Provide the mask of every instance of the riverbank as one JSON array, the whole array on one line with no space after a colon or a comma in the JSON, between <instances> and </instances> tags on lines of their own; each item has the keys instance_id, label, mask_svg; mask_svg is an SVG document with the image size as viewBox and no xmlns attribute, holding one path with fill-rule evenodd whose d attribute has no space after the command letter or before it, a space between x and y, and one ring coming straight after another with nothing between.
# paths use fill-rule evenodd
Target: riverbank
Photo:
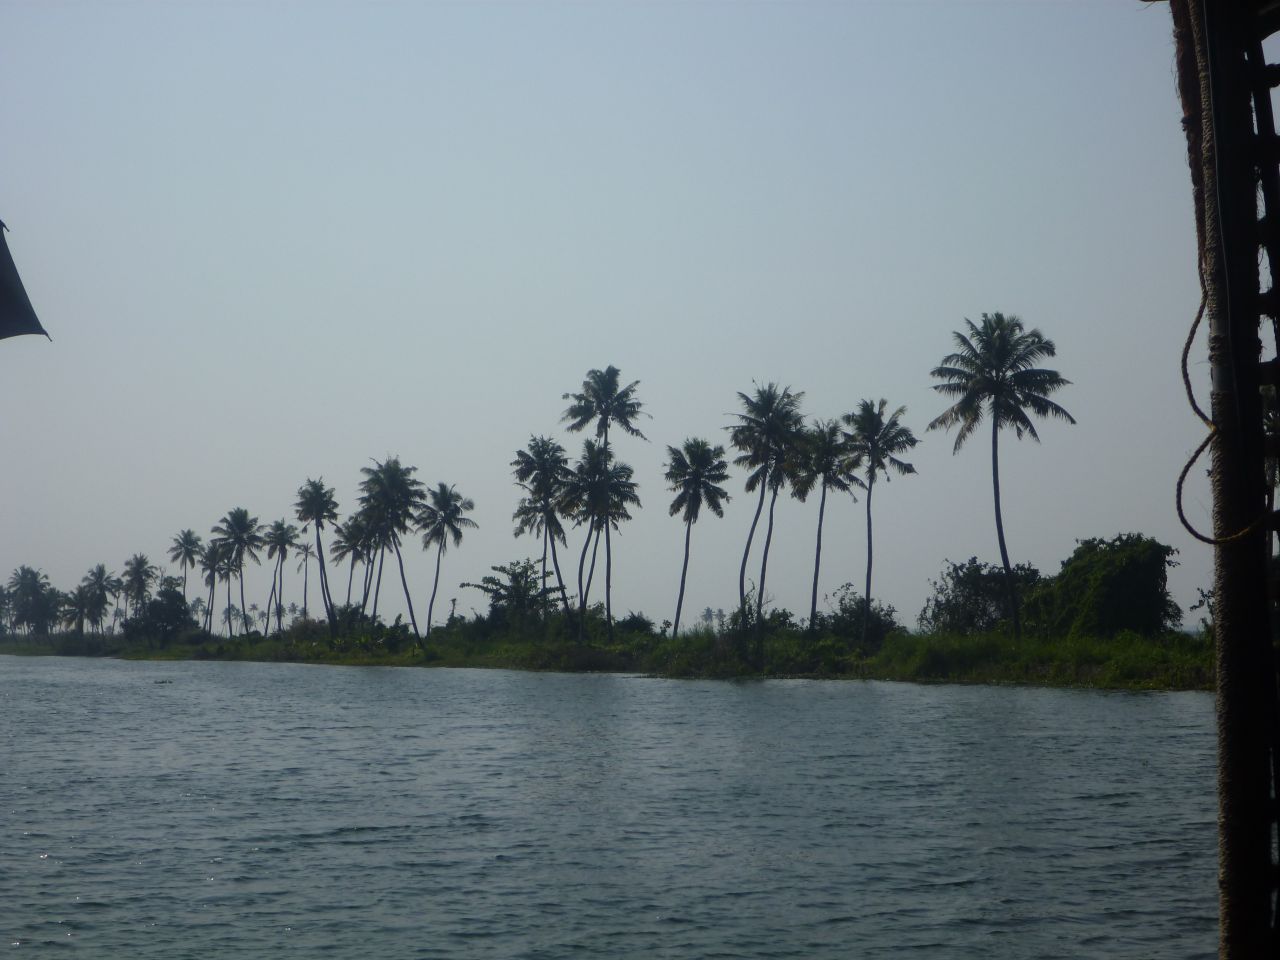
<instances>
[{"instance_id":1,"label":"riverbank","mask_svg":"<svg viewBox=\"0 0 1280 960\"><path fill-rule=\"evenodd\" d=\"M1172 633L1153 638L1125 632L1113 637L1025 637L1016 645L1004 632L966 635L891 633L875 651L865 652L833 636L784 629L763 636L763 669L753 668L752 648L742 648L731 635L698 629L673 639L647 630L618 626L611 643L605 635L581 645L556 632L535 628L479 633L464 622L436 629L421 647L402 631L381 631L381 636L329 639L325 625L310 621L272 637L251 636L231 639L191 633L166 645L108 636L0 637L0 654L92 656L163 660L233 660L343 665L499 668L536 671L641 673L676 678L801 677L979 684L1005 683L1107 689L1209 690L1213 685L1213 643L1203 635Z\"/></svg>"}]
</instances>

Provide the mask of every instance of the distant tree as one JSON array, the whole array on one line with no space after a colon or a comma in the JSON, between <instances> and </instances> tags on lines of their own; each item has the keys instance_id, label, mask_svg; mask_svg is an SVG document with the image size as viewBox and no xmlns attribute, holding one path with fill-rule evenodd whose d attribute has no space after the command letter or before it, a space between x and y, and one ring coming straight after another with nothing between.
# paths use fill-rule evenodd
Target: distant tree
<instances>
[{"instance_id":1,"label":"distant tree","mask_svg":"<svg viewBox=\"0 0 1280 960\"><path fill-rule=\"evenodd\" d=\"M418 528L422 531L424 550L436 545L436 568L428 611L426 637L430 636L434 604L437 592L442 557L450 539L455 547L459 546L463 537L463 530L477 527L477 523L463 515L474 509L474 502L458 493L454 486L441 483L427 492L427 499L416 518Z\"/></svg>"},{"instance_id":2,"label":"distant tree","mask_svg":"<svg viewBox=\"0 0 1280 960\"><path fill-rule=\"evenodd\" d=\"M565 614L569 612L568 598L558 560L556 541L566 545L565 531L560 520L560 508L571 472L565 450L560 444L547 437L535 436L530 438L528 449L518 451L512 465L517 485L527 494L520 501L512 518L516 521L515 536L529 532L542 538L542 584L546 585L547 571L546 566L549 549Z\"/></svg>"},{"instance_id":3,"label":"distant tree","mask_svg":"<svg viewBox=\"0 0 1280 960\"><path fill-rule=\"evenodd\" d=\"M335 525L330 547L330 554L335 564L340 564L344 561L349 561L349 577L345 605L350 606L354 574L356 563L367 562L367 549L368 535L363 515L358 511L347 518L345 523Z\"/></svg>"},{"instance_id":4,"label":"distant tree","mask_svg":"<svg viewBox=\"0 0 1280 960\"><path fill-rule=\"evenodd\" d=\"M1147 636L1158 636L1176 628L1182 621L1182 611L1167 589L1167 570L1176 565L1176 549L1144 535L1131 533L1107 539L1093 538L1077 541L1077 546L1056 576L1042 579L1025 597L1028 619L1047 637L1083 636L1110 637L1122 631L1132 631Z\"/></svg>"},{"instance_id":5,"label":"distant tree","mask_svg":"<svg viewBox=\"0 0 1280 960\"><path fill-rule=\"evenodd\" d=\"M61 605L60 618L63 623L73 628L77 635L83 636L85 623L89 618L93 597L90 590L82 583L69 592L60 594Z\"/></svg>"},{"instance_id":6,"label":"distant tree","mask_svg":"<svg viewBox=\"0 0 1280 960\"><path fill-rule=\"evenodd\" d=\"M790 387L779 388L776 383L771 382L763 386L757 384L753 394L738 393L744 412L734 415L737 422L728 427L732 445L741 452L733 463L749 471L746 483L747 493L760 489L760 495L749 532L739 575L739 622L745 626L747 619L746 567L752 543L764 505L766 490L771 492L768 526L762 555L760 581L757 586L755 620L759 625L764 597L768 555L772 537L774 509L778 493L787 482L787 465L793 461L796 445L803 428L803 419L800 409L803 392L792 392ZM757 629L755 659L758 668L763 667L763 637Z\"/></svg>"},{"instance_id":7,"label":"distant tree","mask_svg":"<svg viewBox=\"0 0 1280 960\"><path fill-rule=\"evenodd\" d=\"M47 635L51 624L56 621L60 603L59 593L50 585L47 575L37 569L22 564L11 574L8 584L13 610L13 618L16 625L27 628L28 634Z\"/></svg>"},{"instance_id":8,"label":"distant tree","mask_svg":"<svg viewBox=\"0 0 1280 960\"><path fill-rule=\"evenodd\" d=\"M123 570L123 593L126 603L125 615L127 619L131 610L135 612L149 597L151 584L157 579L158 571L150 562L145 554L137 553L125 562Z\"/></svg>"},{"instance_id":9,"label":"distant tree","mask_svg":"<svg viewBox=\"0 0 1280 960\"><path fill-rule=\"evenodd\" d=\"M588 597L595 564L595 551L603 532L608 547L608 532L632 517L627 508L640 505L633 469L629 464L615 461L611 452L601 444L586 439L582 454L567 484L563 502L565 510L580 525L586 525L588 533L579 562L579 640L585 639L585 623ZM606 616L612 640L610 570L606 553ZM591 572L584 586L583 568L588 546L592 545L593 539Z\"/></svg>"},{"instance_id":10,"label":"distant tree","mask_svg":"<svg viewBox=\"0 0 1280 960\"><path fill-rule=\"evenodd\" d=\"M305 620L308 616L309 563L315 555L315 548L308 543L300 543L297 551L299 558L296 570L304 575L304 593L301 614Z\"/></svg>"},{"instance_id":11,"label":"distant tree","mask_svg":"<svg viewBox=\"0 0 1280 960\"><path fill-rule=\"evenodd\" d=\"M315 479L308 478L298 490L295 505L295 515L302 524L314 526L315 538L314 555L317 559L320 578L322 600L329 627L331 640L336 634L336 620L327 578L321 535L326 523L334 523L337 519L337 503L334 497L334 488L324 486L323 478Z\"/></svg>"},{"instance_id":12,"label":"distant tree","mask_svg":"<svg viewBox=\"0 0 1280 960\"><path fill-rule=\"evenodd\" d=\"M401 548L401 537L410 532L415 516L424 503L423 484L412 475L416 472L416 467L402 465L398 457L388 457L384 462L374 461L374 466L361 468L365 478L360 485L361 492L360 503L380 545L378 576L378 588L375 593L373 614L376 618L381 578L382 561L388 546L394 550L415 639L420 636L404 569Z\"/></svg>"},{"instance_id":13,"label":"distant tree","mask_svg":"<svg viewBox=\"0 0 1280 960\"><path fill-rule=\"evenodd\" d=\"M845 415L842 420L850 429L843 434L855 469L862 469L866 480L859 483L866 491L866 525L867 557L864 596L864 614L863 635L869 637L872 605L871 593L873 558L872 498L876 481L882 474L887 483L892 474L906 475L916 473L914 465L899 458L918 443L911 430L900 422L906 407L899 407L886 417L887 401L882 398L877 402L867 399L860 401L856 410Z\"/></svg>"},{"instance_id":14,"label":"distant tree","mask_svg":"<svg viewBox=\"0 0 1280 960\"><path fill-rule=\"evenodd\" d=\"M104 564L97 564L86 574L81 583L88 591L88 607L85 614L95 632L100 632L112 599L120 595L123 590L123 581L107 570Z\"/></svg>"},{"instance_id":15,"label":"distant tree","mask_svg":"<svg viewBox=\"0 0 1280 960\"><path fill-rule=\"evenodd\" d=\"M1038 442L1039 436L1027 412L1040 417L1056 417L1074 425L1076 421L1066 410L1047 397L1070 383L1055 371L1034 366L1041 360L1056 355L1056 346L1036 329L1026 330L1019 317L997 313L982 315L980 327L966 319L968 334L955 330L953 336L957 351L944 357L941 365L932 370L932 376L944 382L934 385L935 390L956 402L929 424L928 429L958 427L953 453L958 450L987 415L991 418L993 491L998 542L1006 581L1008 608L1015 640L1021 635L1017 585L1005 542L1000 496L998 438L1001 427L1011 427L1019 440L1026 434Z\"/></svg>"},{"instance_id":16,"label":"distant tree","mask_svg":"<svg viewBox=\"0 0 1280 960\"><path fill-rule=\"evenodd\" d=\"M704 439L688 438L680 449L669 445L665 477L671 491L677 494L669 508L669 516L681 514L686 526L682 567L675 617L672 624L672 639L677 635L685 592L692 526L698 519L703 505L718 517L723 517L723 504L731 498L721 486L728 478L724 447L718 445L713 447Z\"/></svg>"},{"instance_id":17,"label":"distant tree","mask_svg":"<svg viewBox=\"0 0 1280 960\"><path fill-rule=\"evenodd\" d=\"M244 588L244 575L245 561L250 560L255 564L259 563L259 552L264 544L258 517L251 516L245 507L236 507L229 511L212 530L213 538L227 546L230 565L239 578L242 622L248 619Z\"/></svg>"},{"instance_id":18,"label":"distant tree","mask_svg":"<svg viewBox=\"0 0 1280 960\"><path fill-rule=\"evenodd\" d=\"M281 518L271 524L264 536L268 558L276 561L273 568L272 586L267 608L267 618L264 624L264 635L269 628L270 612L275 611L277 622L277 631L282 631L283 589L283 577L284 565L290 550L298 548L298 528Z\"/></svg>"},{"instance_id":19,"label":"distant tree","mask_svg":"<svg viewBox=\"0 0 1280 960\"><path fill-rule=\"evenodd\" d=\"M934 592L927 600L918 618L920 628L929 632L967 635L993 631L1007 614L1006 595L1006 577L1001 567L980 562L974 556L960 565L946 560L940 579L929 582ZM1040 573L1033 565L1021 564L1013 567L1012 572L1022 589L1030 589L1040 580Z\"/></svg>"},{"instance_id":20,"label":"distant tree","mask_svg":"<svg viewBox=\"0 0 1280 960\"><path fill-rule=\"evenodd\" d=\"M839 423L832 420L816 420L811 428L801 434L791 472L793 495L803 503L814 488L820 489L820 496L809 626L810 631L816 628L818 590L822 548L822 538L827 490L851 494L854 486L862 486L861 481L851 473L856 464L851 458L848 445L841 432Z\"/></svg>"},{"instance_id":21,"label":"distant tree","mask_svg":"<svg viewBox=\"0 0 1280 960\"><path fill-rule=\"evenodd\" d=\"M611 425L616 425L629 435L647 439L634 422L643 414L641 403L636 397L637 380L620 387L620 370L611 365L602 370L594 369L588 371L580 393L567 393L561 398L572 401L562 417L571 432L579 432L594 421L596 436L601 442L605 460L610 463L610 471L626 470L629 483L631 468L625 464L612 465L609 432ZM611 641L613 636L613 622L611 604L612 561L611 544L611 530L616 528L616 521L602 524L606 550L606 618ZM639 507L637 498L630 502ZM596 536L600 536L601 528L597 527Z\"/></svg>"},{"instance_id":22,"label":"distant tree","mask_svg":"<svg viewBox=\"0 0 1280 960\"><path fill-rule=\"evenodd\" d=\"M192 529L185 529L174 537L169 552L169 557L171 561L178 564L182 572L182 593L185 601L187 590L187 577L188 571L196 566L199 562L203 548L202 540Z\"/></svg>"},{"instance_id":23,"label":"distant tree","mask_svg":"<svg viewBox=\"0 0 1280 960\"><path fill-rule=\"evenodd\" d=\"M460 587L478 589L488 596L490 605L488 617L492 624L505 623L517 624L535 616L540 616L544 613L553 590L540 584L536 566L532 560L525 559L491 567L492 571L500 576L487 575L478 583L463 582Z\"/></svg>"}]
</instances>

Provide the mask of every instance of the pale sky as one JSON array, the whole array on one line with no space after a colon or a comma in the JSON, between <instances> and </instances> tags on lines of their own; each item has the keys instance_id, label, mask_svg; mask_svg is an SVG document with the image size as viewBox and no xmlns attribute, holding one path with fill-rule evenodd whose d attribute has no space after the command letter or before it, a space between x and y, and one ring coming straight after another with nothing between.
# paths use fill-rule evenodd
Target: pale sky
<instances>
[{"instance_id":1,"label":"pale sky","mask_svg":"<svg viewBox=\"0 0 1280 960\"><path fill-rule=\"evenodd\" d=\"M1184 606L1210 581L1211 553L1182 532L1172 505L1176 474L1203 434L1182 396L1178 354L1198 301L1192 207L1167 5L1132 2L357 3L351 2L0 2L0 219L27 290L53 342L30 336L1 342L0 573L31 563L66 590L99 561L116 571L136 551L163 565L172 536L187 526L204 535L231 508L244 505L263 522L289 517L299 484L317 475L336 488L342 515L354 508L361 467L392 454L474 499L479 528L446 555L436 615L486 609L483 595L455 587L515 558L539 556L538 541L512 537L512 457L533 433L555 436L575 455L583 437L564 433L559 417L588 369L614 364L639 385L650 443L619 436L615 452L634 466L644 509L615 537L614 612L673 616L683 532L662 477L666 446L696 435L724 445L738 393L770 380L804 391L807 416L838 417L866 397L906 406L918 475L877 487L875 593L912 625L945 559L999 561L991 504L990 445L979 435L953 457L951 437L923 429L946 406L929 377L966 317L1013 312L1057 343L1055 368L1074 383L1056 396L1080 423L1043 423L1042 444L1003 438L1000 457L1010 557L1053 574L1079 538L1145 532L1181 550L1171 585ZM685 622L706 606L731 609L753 503L735 470L727 516L695 526ZM780 500L767 588L774 603L806 616L818 505ZM828 504L821 594L864 577L863 505L841 498ZM405 557L421 624L434 560L413 542ZM1202 468L1188 486L1187 513L1207 529L1210 497ZM249 577L249 601L266 604L267 564ZM384 584L384 613L404 609L395 580ZM1206 381L1203 341L1192 356L1196 384ZM301 580L290 571L285 600L300 600Z\"/></svg>"}]
</instances>

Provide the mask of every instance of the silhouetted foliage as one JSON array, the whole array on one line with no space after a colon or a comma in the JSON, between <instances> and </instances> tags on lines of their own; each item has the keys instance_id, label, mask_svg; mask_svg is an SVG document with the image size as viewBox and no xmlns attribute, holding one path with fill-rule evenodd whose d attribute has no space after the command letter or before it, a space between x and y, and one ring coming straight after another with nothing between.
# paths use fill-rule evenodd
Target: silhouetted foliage
<instances>
[{"instance_id":1,"label":"silhouetted foliage","mask_svg":"<svg viewBox=\"0 0 1280 960\"><path fill-rule=\"evenodd\" d=\"M1156 636L1180 626L1183 614L1167 590L1167 570L1175 565L1175 549L1145 535L1129 533L1106 540L1098 538L1082 539L1056 576L1042 580L1027 596L1025 607L1026 620L1043 636L1084 636L1107 637L1127 629L1144 636Z\"/></svg>"},{"instance_id":2,"label":"silhouetted foliage","mask_svg":"<svg viewBox=\"0 0 1280 960\"><path fill-rule=\"evenodd\" d=\"M1003 621L1007 605L1007 583L1002 567L979 562L974 556L960 565L946 560L940 580L930 582L934 592L926 602L918 618L918 625L926 631L961 635L992 631ZM1040 580L1039 570L1028 564L1019 564L1011 568L1014 578L1020 589L1030 587Z\"/></svg>"}]
</instances>

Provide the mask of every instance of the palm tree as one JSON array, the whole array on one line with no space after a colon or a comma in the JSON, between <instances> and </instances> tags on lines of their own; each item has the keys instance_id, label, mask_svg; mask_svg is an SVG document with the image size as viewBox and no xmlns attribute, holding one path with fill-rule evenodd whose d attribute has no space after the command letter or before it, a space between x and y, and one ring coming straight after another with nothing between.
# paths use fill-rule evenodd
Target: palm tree
<instances>
[{"instance_id":1,"label":"palm tree","mask_svg":"<svg viewBox=\"0 0 1280 960\"><path fill-rule=\"evenodd\" d=\"M229 561L233 570L240 576L241 623L247 621L247 611L244 592L244 568L246 559L259 564L259 552L263 545L260 525L257 517L250 516L246 508L238 507L229 511L212 529L213 537L229 547Z\"/></svg>"},{"instance_id":2,"label":"palm tree","mask_svg":"<svg viewBox=\"0 0 1280 960\"><path fill-rule=\"evenodd\" d=\"M863 642L867 643L870 620L873 555L872 500L875 482L881 474L888 483L892 472L904 475L916 473L913 465L900 459L900 455L914 447L918 442L912 431L900 422L906 407L899 407L886 417L887 401L882 398L876 403L868 399L861 400L856 411L843 415L842 420L850 429L843 434L854 461L854 468L864 470L865 481L858 481L866 490L866 528L867 554L863 617Z\"/></svg>"},{"instance_id":3,"label":"palm tree","mask_svg":"<svg viewBox=\"0 0 1280 960\"><path fill-rule=\"evenodd\" d=\"M809 494L816 488L820 489L820 496L809 626L811 631L817 628L817 604L826 498L828 490L851 494L854 485L862 486L861 481L852 475L849 451L837 420L816 420L810 429L802 433L792 472L793 495L802 502L806 501Z\"/></svg>"},{"instance_id":4,"label":"palm tree","mask_svg":"<svg viewBox=\"0 0 1280 960\"><path fill-rule=\"evenodd\" d=\"M183 576L182 581L184 603L187 597L187 577L188 571L196 566L199 560L202 549L202 540L192 529L185 529L173 538L172 544L168 554L171 561L177 563L182 571Z\"/></svg>"},{"instance_id":5,"label":"palm tree","mask_svg":"<svg viewBox=\"0 0 1280 960\"><path fill-rule=\"evenodd\" d=\"M205 618L204 629L212 634L216 600L215 595L217 583L225 579L228 585L227 601L229 610L231 605L230 586L231 568L229 547L221 541L213 540L205 546L200 561L201 570L204 575L204 583L209 589L209 598L205 606Z\"/></svg>"},{"instance_id":6,"label":"palm tree","mask_svg":"<svg viewBox=\"0 0 1280 960\"><path fill-rule=\"evenodd\" d=\"M423 484L413 476L417 468L403 466L398 457L389 457L383 462L374 461L374 467L361 468L365 478L360 485L361 493L360 502L373 529L383 557L388 546L392 547L397 559L401 581L415 637L420 637L404 570L400 536L409 533L417 511L424 505ZM380 591L382 556L379 557L378 586ZM377 610L377 591L375 591L374 616Z\"/></svg>"},{"instance_id":7,"label":"palm tree","mask_svg":"<svg viewBox=\"0 0 1280 960\"><path fill-rule=\"evenodd\" d=\"M995 514L998 542L1005 574L1008 605L1015 640L1020 639L1020 618L1017 593L1005 540L1000 501L998 438L1001 427L1011 426L1017 439L1027 435L1038 442L1039 436L1027 412L1040 417L1053 416L1074 424L1074 417L1047 396L1070 383L1056 371L1033 366L1042 359L1056 355L1055 345L1034 328L1027 331L1019 317L998 313L982 314L980 327L966 318L968 333L952 332L957 351L944 357L941 364L930 372L932 376L944 382L934 385L935 390L956 402L929 424L928 429L958 427L953 453L957 452L987 414L992 423L992 470Z\"/></svg>"},{"instance_id":8,"label":"palm tree","mask_svg":"<svg viewBox=\"0 0 1280 960\"><path fill-rule=\"evenodd\" d=\"M267 626L269 627L270 613L275 612L278 632L282 630L283 590L283 569L289 550L298 548L298 528L282 519L272 523L264 536L268 558L276 561L273 571L271 592L267 608Z\"/></svg>"},{"instance_id":9,"label":"palm tree","mask_svg":"<svg viewBox=\"0 0 1280 960\"><path fill-rule=\"evenodd\" d=\"M611 365L602 370L594 369L588 371L580 393L566 393L561 398L572 401L562 416L570 432L579 432L594 420L596 436L600 439L606 460L610 457L609 431L611 424L617 424L626 434L646 439L634 422L644 413L635 395L639 380L633 381L624 387L620 386L620 370ZM609 634L612 640L613 626L611 611L611 530L615 524L605 523L604 530L606 553L606 611Z\"/></svg>"},{"instance_id":10,"label":"palm tree","mask_svg":"<svg viewBox=\"0 0 1280 960\"><path fill-rule=\"evenodd\" d=\"M148 598L151 586L159 573L144 554L137 553L125 562L123 570L123 592L126 602L126 619L131 611L136 615L138 609Z\"/></svg>"},{"instance_id":11,"label":"palm tree","mask_svg":"<svg viewBox=\"0 0 1280 960\"><path fill-rule=\"evenodd\" d=\"M96 632L101 632L102 624L109 606L110 599L119 595L123 589L123 581L108 571L104 564L97 564L86 574L81 583L89 592L89 606L86 614L90 624Z\"/></svg>"},{"instance_id":12,"label":"palm tree","mask_svg":"<svg viewBox=\"0 0 1280 960\"><path fill-rule=\"evenodd\" d=\"M519 503L513 517L516 522L515 536L528 532L543 537L541 588L546 588L548 547L550 552L564 609L568 613L568 601L556 550L557 539L562 545L567 543L559 512L566 483L571 472L564 448L548 437L531 437L528 450L519 450L511 464L517 483L527 494Z\"/></svg>"},{"instance_id":13,"label":"palm tree","mask_svg":"<svg viewBox=\"0 0 1280 960\"><path fill-rule=\"evenodd\" d=\"M8 585L11 596L14 623L19 626L26 626L29 633L40 635L48 633L49 627L56 617L57 609L56 599L57 593L51 586L47 575L42 571L22 564L11 575Z\"/></svg>"},{"instance_id":14,"label":"palm tree","mask_svg":"<svg viewBox=\"0 0 1280 960\"><path fill-rule=\"evenodd\" d=\"M305 620L308 616L309 563L315 555L315 548L304 542L299 544L297 551L300 558L296 570L303 573L304 579L304 591L302 609L301 613Z\"/></svg>"},{"instance_id":15,"label":"palm tree","mask_svg":"<svg viewBox=\"0 0 1280 960\"><path fill-rule=\"evenodd\" d=\"M692 525L696 522L704 504L718 517L723 517L723 503L730 499L728 493L719 485L727 480L728 474L723 445L712 447L705 439L690 438L685 440L682 450L668 445L668 461L665 477L671 490L677 494L669 507L669 515L674 516L682 511L686 529L683 560L676 611L672 627L672 639L677 635L685 591Z\"/></svg>"},{"instance_id":16,"label":"palm tree","mask_svg":"<svg viewBox=\"0 0 1280 960\"><path fill-rule=\"evenodd\" d=\"M326 522L337 522L337 505L333 488L324 487L323 478L315 479L308 478L298 490L295 506L297 519L305 525L313 523L315 532L315 555L318 561L322 599L332 638L336 635L336 622L324 559L324 552L321 541L321 533Z\"/></svg>"},{"instance_id":17,"label":"palm tree","mask_svg":"<svg viewBox=\"0 0 1280 960\"><path fill-rule=\"evenodd\" d=\"M461 496L453 486L441 483L427 493L427 502L416 517L416 522L423 535L423 549L429 549L434 543L437 547L436 568L428 611L426 635L429 639L432 622L433 609L437 591L442 556L450 539L455 547L461 544L464 528L477 528L477 523L462 515L474 509L474 501Z\"/></svg>"},{"instance_id":18,"label":"palm tree","mask_svg":"<svg viewBox=\"0 0 1280 960\"><path fill-rule=\"evenodd\" d=\"M368 537L363 514L358 511L349 517L345 523L335 525L330 547L330 555L335 564L340 564L345 560L349 560L349 577L345 605L350 606L355 566L359 562L367 562L367 545Z\"/></svg>"},{"instance_id":19,"label":"palm tree","mask_svg":"<svg viewBox=\"0 0 1280 960\"><path fill-rule=\"evenodd\" d=\"M612 453L601 444L585 440L583 453L567 483L562 503L566 514L574 518L576 525L587 525L587 535L580 558L578 575L579 597L579 640L585 636L585 618L590 587L594 574L596 551L603 530L608 544L608 531L631 517L626 507L640 505L633 476L633 468L624 463L614 461ZM611 593L611 568L606 562L606 615L612 640ZM584 586L583 573L588 546L592 548L592 564Z\"/></svg>"},{"instance_id":20,"label":"palm tree","mask_svg":"<svg viewBox=\"0 0 1280 960\"><path fill-rule=\"evenodd\" d=\"M61 606L60 617L63 623L73 627L78 635L83 636L85 622L89 617L93 599L90 589L82 583L69 592L59 595Z\"/></svg>"},{"instance_id":21,"label":"palm tree","mask_svg":"<svg viewBox=\"0 0 1280 960\"><path fill-rule=\"evenodd\" d=\"M745 412L734 415L739 421L729 427L731 442L741 453L734 461L735 465L750 470L746 483L747 493L759 489L760 495L745 548L739 576L740 618L746 624L746 566L767 490L772 492L767 533L762 556L760 581L757 588L756 620L759 624L765 592L765 577L773 527L774 508L778 493L787 480L787 465L792 462L798 438L803 430L803 420L800 408L803 392L792 392L789 386L781 389L772 381L763 387L757 384L753 396L738 392ZM756 663L762 664L763 650L762 637L757 629Z\"/></svg>"}]
</instances>

